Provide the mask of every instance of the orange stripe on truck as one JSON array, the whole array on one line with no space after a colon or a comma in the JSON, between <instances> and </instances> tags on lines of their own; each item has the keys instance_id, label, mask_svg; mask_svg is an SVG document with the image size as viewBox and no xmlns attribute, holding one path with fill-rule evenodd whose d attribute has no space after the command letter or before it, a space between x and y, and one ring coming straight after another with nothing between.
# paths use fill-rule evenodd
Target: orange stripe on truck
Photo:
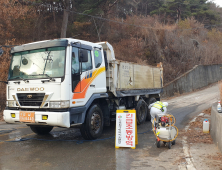
<instances>
[{"instance_id":1,"label":"orange stripe on truck","mask_svg":"<svg viewBox=\"0 0 222 170\"><path fill-rule=\"evenodd\" d=\"M85 77L80 81L82 82L79 82L74 90L73 99L78 99L85 98L85 95L90 85L96 77L100 74L105 71L105 67L101 67L101 68L94 70L92 74L92 77L90 78L85 79ZM80 91L81 88L81 93Z\"/></svg>"}]
</instances>

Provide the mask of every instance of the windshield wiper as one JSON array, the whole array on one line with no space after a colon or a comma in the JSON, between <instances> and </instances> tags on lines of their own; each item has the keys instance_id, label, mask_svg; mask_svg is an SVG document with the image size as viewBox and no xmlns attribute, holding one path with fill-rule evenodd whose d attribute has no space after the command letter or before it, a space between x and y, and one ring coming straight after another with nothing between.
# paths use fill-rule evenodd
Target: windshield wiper
<instances>
[{"instance_id":1,"label":"windshield wiper","mask_svg":"<svg viewBox=\"0 0 222 170\"><path fill-rule=\"evenodd\" d=\"M6 81L0 81L1 82L7 84L9 83Z\"/></svg>"},{"instance_id":2,"label":"windshield wiper","mask_svg":"<svg viewBox=\"0 0 222 170\"><path fill-rule=\"evenodd\" d=\"M41 81L42 83L46 82L55 81L55 79L51 77L47 74L37 74L40 75L44 75L48 77L50 79L48 80L43 80Z\"/></svg>"},{"instance_id":3,"label":"windshield wiper","mask_svg":"<svg viewBox=\"0 0 222 170\"><path fill-rule=\"evenodd\" d=\"M50 80L54 81L54 78L51 77L47 74L37 74L35 75L28 75L31 76L39 76L43 75L47 76Z\"/></svg>"},{"instance_id":4,"label":"windshield wiper","mask_svg":"<svg viewBox=\"0 0 222 170\"><path fill-rule=\"evenodd\" d=\"M25 79L21 78L23 77L17 76L19 77L16 77L10 80L14 80L19 78L25 82L25 83L29 83L29 81ZM13 82L16 83L21 83L19 82Z\"/></svg>"},{"instance_id":5,"label":"windshield wiper","mask_svg":"<svg viewBox=\"0 0 222 170\"><path fill-rule=\"evenodd\" d=\"M43 80L40 82L44 82L42 83L47 82L54 81L56 80L52 77L51 77L47 74L38 74L34 75L28 75L31 76L39 76L44 75L48 77L50 79L48 80Z\"/></svg>"}]
</instances>

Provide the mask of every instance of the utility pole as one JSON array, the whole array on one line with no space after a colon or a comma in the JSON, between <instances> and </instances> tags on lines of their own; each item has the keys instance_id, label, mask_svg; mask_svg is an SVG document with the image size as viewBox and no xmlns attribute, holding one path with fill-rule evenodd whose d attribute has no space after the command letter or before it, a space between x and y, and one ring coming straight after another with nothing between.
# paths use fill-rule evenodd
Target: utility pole
<instances>
[{"instance_id":1,"label":"utility pole","mask_svg":"<svg viewBox=\"0 0 222 170\"><path fill-rule=\"evenodd\" d=\"M70 0L65 0L64 7L65 7L63 13L64 11L63 16L63 18L61 32L61 38L66 38L66 34L68 22L69 13L70 5Z\"/></svg>"}]
</instances>

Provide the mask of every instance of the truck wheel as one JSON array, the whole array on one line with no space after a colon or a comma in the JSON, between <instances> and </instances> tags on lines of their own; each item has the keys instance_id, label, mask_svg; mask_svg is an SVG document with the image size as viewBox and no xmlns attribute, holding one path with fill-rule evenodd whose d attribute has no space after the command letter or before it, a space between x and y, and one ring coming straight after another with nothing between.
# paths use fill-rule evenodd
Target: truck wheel
<instances>
[{"instance_id":1,"label":"truck wheel","mask_svg":"<svg viewBox=\"0 0 222 170\"><path fill-rule=\"evenodd\" d=\"M152 97L150 98L145 100L148 106L151 104L156 102L157 101L156 98ZM150 121L151 120L150 109L148 108L147 107L148 111L147 115L146 120Z\"/></svg>"},{"instance_id":2,"label":"truck wheel","mask_svg":"<svg viewBox=\"0 0 222 170\"><path fill-rule=\"evenodd\" d=\"M97 139L97 138L101 137L103 129L103 124L104 124L102 111L101 111L100 107L96 104L94 106L93 104L87 112L87 115L85 121L81 126L80 131L84 139L89 140Z\"/></svg>"},{"instance_id":3,"label":"truck wheel","mask_svg":"<svg viewBox=\"0 0 222 170\"><path fill-rule=\"evenodd\" d=\"M145 122L147 115L147 107L144 101L143 100L139 100L137 104L136 109L137 123L139 125Z\"/></svg>"},{"instance_id":4,"label":"truck wheel","mask_svg":"<svg viewBox=\"0 0 222 170\"><path fill-rule=\"evenodd\" d=\"M31 130L35 133L39 135L45 135L49 133L53 128L53 126L30 126Z\"/></svg>"}]
</instances>

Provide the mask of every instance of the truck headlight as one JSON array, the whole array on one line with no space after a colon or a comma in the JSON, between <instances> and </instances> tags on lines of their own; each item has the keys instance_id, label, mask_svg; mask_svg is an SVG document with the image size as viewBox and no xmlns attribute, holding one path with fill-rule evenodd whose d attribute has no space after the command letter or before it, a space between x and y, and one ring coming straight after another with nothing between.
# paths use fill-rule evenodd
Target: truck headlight
<instances>
[{"instance_id":1,"label":"truck headlight","mask_svg":"<svg viewBox=\"0 0 222 170\"><path fill-rule=\"evenodd\" d=\"M6 106L11 107L17 107L16 102L17 101L11 100L7 101L6 102Z\"/></svg>"},{"instance_id":2,"label":"truck headlight","mask_svg":"<svg viewBox=\"0 0 222 170\"><path fill-rule=\"evenodd\" d=\"M70 102L68 101L61 101L61 108L68 108L70 106Z\"/></svg>"},{"instance_id":3,"label":"truck headlight","mask_svg":"<svg viewBox=\"0 0 222 170\"><path fill-rule=\"evenodd\" d=\"M52 108L68 108L69 106L69 101L59 101L53 102L55 101L51 102L53 101L49 102L49 107Z\"/></svg>"}]
</instances>

